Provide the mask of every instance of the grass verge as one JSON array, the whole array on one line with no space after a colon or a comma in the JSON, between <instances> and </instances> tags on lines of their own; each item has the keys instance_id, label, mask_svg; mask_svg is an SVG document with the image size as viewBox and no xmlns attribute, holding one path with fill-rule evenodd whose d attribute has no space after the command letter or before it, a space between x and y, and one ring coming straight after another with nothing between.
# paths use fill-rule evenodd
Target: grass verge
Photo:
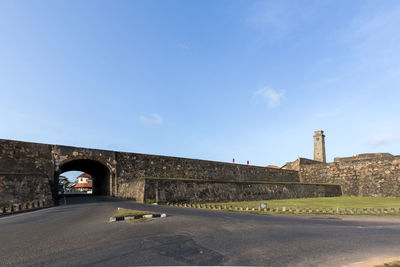
<instances>
[{"instance_id":1,"label":"grass verge","mask_svg":"<svg viewBox=\"0 0 400 267\"><path fill-rule=\"evenodd\" d=\"M346 209L355 208L353 209L359 208L361 209L366 208L370 209L371 208L380 208L382 209L387 208L391 208L400 209L400 198L393 198L371 197L353 197L343 196L341 197L308 198L289 199L277 200L248 201L238 202L209 203L206 204L216 205L225 205L235 207L241 207L258 208L261 203L265 203L270 208L286 207L287 208L314 208L312 209L321 208L319 209L326 208L326 209L333 208L333 209L340 208L348 208Z\"/></svg>"},{"instance_id":2,"label":"grass verge","mask_svg":"<svg viewBox=\"0 0 400 267\"><path fill-rule=\"evenodd\" d=\"M119 217L136 216L141 216L149 214L159 214L161 213L150 211L144 211L129 209L120 208L112 217L116 218Z\"/></svg>"},{"instance_id":3,"label":"grass verge","mask_svg":"<svg viewBox=\"0 0 400 267\"><path fill-rule=\"evenodd\" d=\"M385 263L382 265L376 265L373 267L400 267L400 261L393 261L395 262Z\"/></svg>"},{"instance_id":4,"label":"grass verge","mask_svg":"<svg viewBox=\"0 0 400 267\"><path fill-rule=\"evenodd\" d=\"M266 213L287 214L311 214L334 215L366 215L389 216L400 216L400 198L360 197L351 197L345 196L343 197L317 198L303 198L295 199L273 200L254 201L232 202L204 203L200 204L186 203L167 203L167 205L174 206L195 208L223 210L227 211L238 212ZM267 207L260 207L261 202L267 204Z\"/></svg>"}]
</instances>

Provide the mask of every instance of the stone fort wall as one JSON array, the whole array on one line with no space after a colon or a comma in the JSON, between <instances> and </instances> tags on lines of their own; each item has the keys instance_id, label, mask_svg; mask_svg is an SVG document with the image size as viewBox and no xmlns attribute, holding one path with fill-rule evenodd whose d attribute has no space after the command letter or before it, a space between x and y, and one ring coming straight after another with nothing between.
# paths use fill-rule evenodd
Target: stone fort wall
<instances>
[{"instance_id":1,"label":"stone fort wall","mask_svg":"<svg viewBox=\"0 0 400 267\"><path fill-rule=\"evenodd\" d=\"M400 197L400 156L396 156L386 153L378 154L364 154L353 157L341 158L335 158L334 162L330 163L320 163L316 162L312 164L294 164L294 169L299 169L300 182L321 183L335 183L341 185L342 191L344 195L353 196L369 196L392 197Z\"/></svg>"},{"instance_id":2,"label":"stone fort wall","mask_svg":"<svg viewBox=\"0 0 400 267\"><path fill-rule=\"evenodd\" d=\"M150 200L155 200L158 202L165 202L188 203L244 201L250 201L276 199L305 198L320 197L334 197L342 195L340 185L289 183L270 182L228 181L211 181L187 179L144 179L145 193L143 197L143 201Z\"/></svg>"},{"instance_id":3,"label":"stone fort wall","mask_svg":"<svg viewBox=\"0 0 400 267\"><path fill-rule=\"evenodd\" d=\"M117 167L118 187L118 196L123 197L132 198L137 198L138 187L143 186L142 182L136 180L143 178L164 178L187 179L194 179L206 181L214 180L227 181L257 181L280 182L299 182L298 172L293 170L284 170L278 169L227 163L201 160L141 154L117 152L116 158L118 163Z\"/></svg>"},{"instance_id":4,"label":"stone fort wall","mask_svg":"<svg viewBox=\"0 0 400 267\"><path fill-rule=\"evenodd\" d=\"M89 159L101 163L109 169L108 186L110 195L118 197L145 200L145 188L152 182L145 182L151 179L175 179L177 184L180 179L193 179L199 181L192 185L200 190L202 183L208 181L208 186L218 191L219 185L214 181L227 182L223 185L228 191L234 188L240 192L247 192L241 184L226 184L232 182L248 182L293 183L297 182L310 183L333 183L341 185L343 194L354 196L367 196L400 197L400 156L394 156L388 153L374 154L363 154L355 157L337 158L331 163L322 163L317 161L301 158L286 164L282 169L268 168L202 160L122 152L54 145L32 143L0 139L0 203L23 202L39 199L52 202L57 196L57 169L65 162L83 159ZM257 189L252 192L256 195L264 190L265 186L249 186ZM193 186L188 183L179 182L183 186Z\"/></svg>"},{"instance_id":5,"label":"stone fort wall","mask_svg":"<svg viewBox=\"0 0 400 267\"><path fill-rule=\"evenodd\" d=\"M120 152L74 147L32 143L0 139L0 204L5 203L27 202L33 200L55 200L57 196L57 176L65 163L84 159L99 162L106 166L109 172L107 180L110 195L118 197L137 199L144 199L144 178L166 178L195 179L201 181L217 180L222 181L243 181L286 182L299 182L298 172L293 170L285 170L219 162L162 156ZM91 166L82 166L80 170L90 173Z\"/></svg>"},{"instance_id":6,"label":"stone fort wall","mask_svg":"<svg viewBox=\"0 0 400 267\"><path fill-rule=\"evenodd\" d=\"M0 203L26 202L34 200L44 200L47 202L53 202L52 189L54 186L54 166L49 146L40 144L11 141L6 141L0 140Z\"/></svg>"}]
</instances>

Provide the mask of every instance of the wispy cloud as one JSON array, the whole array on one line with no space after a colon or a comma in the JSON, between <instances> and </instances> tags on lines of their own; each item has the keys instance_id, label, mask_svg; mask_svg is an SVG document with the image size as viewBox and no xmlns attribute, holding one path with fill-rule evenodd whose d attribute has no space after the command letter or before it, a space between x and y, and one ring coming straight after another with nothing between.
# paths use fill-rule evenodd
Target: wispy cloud
<instances>
[{"instance_id":1,"label":"wispy cloud","mask_svg":"<svg viewBox=\"0 0 400 267\"><path fill-rule=\"evenodd\" d=\"M269 87L265 87L263 88L258 90L254 92L254 96L259 96L267 100L268 106L269 108L273 108L278 106L279 105L284 94L283 92L279 92Z\"/></svg>"},{"instance_id":2,"label":"wispy cloud","mask_svg":"<svg viewBox=\"0 0 400 267\"><path fill-rule=\"evenodd\" d=\"M375 148L380 146L389 144L395 142L399 140L399 138L391 133L384 133L382 134L377 134L370 137L367 141L368 145L371 147Z\"/></svg>"},{"instance_id":3,"label":"wispy cloud","mask_svg":"<svg viewBox=\"0 0 400 267\"><path fill-rule=\"evenodd\" d=\"M183 50L189 51L190 50L190 46L188 44L184 43L179 43L178 46L180 48Z\"/></svg>"},{"instance_id":4,"label":"wispy cloud","mask_svg":"<svg viewBox=\"0 0 400 267\"><path fill-rule=\"evenodd\" d=\"M288 32L290 28L290 21L287 16L288 12L284 2L280 1L272 1L266 2L260 1L255 3L253 7L249 16L247 17L246 22L253 27L259 30L267 31L271 34L277 35L281 36Z\"/></svg>"},{"instance_id":5,"label":"wispy cloud","mask_svg":"<svg viewBox=\"0 0 400 267\"><path fill-rule=\"evenodd\" d=\"M154 113L149 116L143 116L145 115L140 116L140 120L144 125L148 126L159 125L163 123L163 118L158 114Z\"/></svg>"},{"instance_id":6,"label":"wispy cloud","mask_svg":"<svg viewBox=\"0 0 400 267\"><path fill-rule=\"evenodd\" d=\"M305 1L266 1L262 0L260 1L256 1L251 7L245 20L248 25L263 34L262 38L266 38L270 40L280 39L288 35L292 32L296 30L296 27L299 23L312 21L320 13L319 11L324 4L319 1L308 3Z\"/></svg>"}]
</instances>

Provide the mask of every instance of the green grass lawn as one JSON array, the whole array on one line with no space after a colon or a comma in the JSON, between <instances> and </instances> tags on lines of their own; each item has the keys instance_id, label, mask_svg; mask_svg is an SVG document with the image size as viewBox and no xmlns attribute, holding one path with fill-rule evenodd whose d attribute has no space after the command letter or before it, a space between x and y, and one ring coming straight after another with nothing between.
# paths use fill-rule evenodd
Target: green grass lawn
<instances>
[{"instance_id":1,"label":"green grass lawn","mask_svg":"<svg viewBox=\"0 0 400 267\"><path fill-rule=\"evenodd\" d=\"M111 217L117 217L134 216L140 216L150 214L160 214L157 212L143 211L128 209L121 208Z\"/></svg>"},{"instance_id":2,"label":"green grass lawn","mask_svg":"<svg viewBox=\"0 0 400 267\"><path fill-rule=\"evenodd\" d=\"M235 207L244 207L255 208L259 207L260 203L266 203L269 208L283 207L292 208L361 208L400 208L400 198L392 198L370 197L353 197L344 196L340 197L318 198L303 198L295 199L273 200L256 201L234 202L212 203L207 204L226 205Z\"/></svg>"}]
</instances>

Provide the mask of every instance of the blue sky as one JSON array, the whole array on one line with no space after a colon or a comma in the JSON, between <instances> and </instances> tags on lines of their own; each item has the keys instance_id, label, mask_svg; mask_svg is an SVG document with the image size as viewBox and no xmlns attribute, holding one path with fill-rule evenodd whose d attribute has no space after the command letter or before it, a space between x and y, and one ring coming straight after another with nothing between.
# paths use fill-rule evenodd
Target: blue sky
<instances>
[{"instance_id":1,"label":"blue sky","mask_svg":"<svg viewBox=\"0 0 400 267\"><path fill-rule=\"evenodd\" d=\"M0 4L0 138L124 151L231 162L233 156L239 164L248 160L255 165L282 165L299 157L313 158L313 131L321 129L326 133L327 159L369 152L387 152L400 155L400 45L400 1L337 0L333 1L239 1L176 1L168 0L150 1L76 1L12 1L2 0Z\"/></svg>"}]
</instances>

